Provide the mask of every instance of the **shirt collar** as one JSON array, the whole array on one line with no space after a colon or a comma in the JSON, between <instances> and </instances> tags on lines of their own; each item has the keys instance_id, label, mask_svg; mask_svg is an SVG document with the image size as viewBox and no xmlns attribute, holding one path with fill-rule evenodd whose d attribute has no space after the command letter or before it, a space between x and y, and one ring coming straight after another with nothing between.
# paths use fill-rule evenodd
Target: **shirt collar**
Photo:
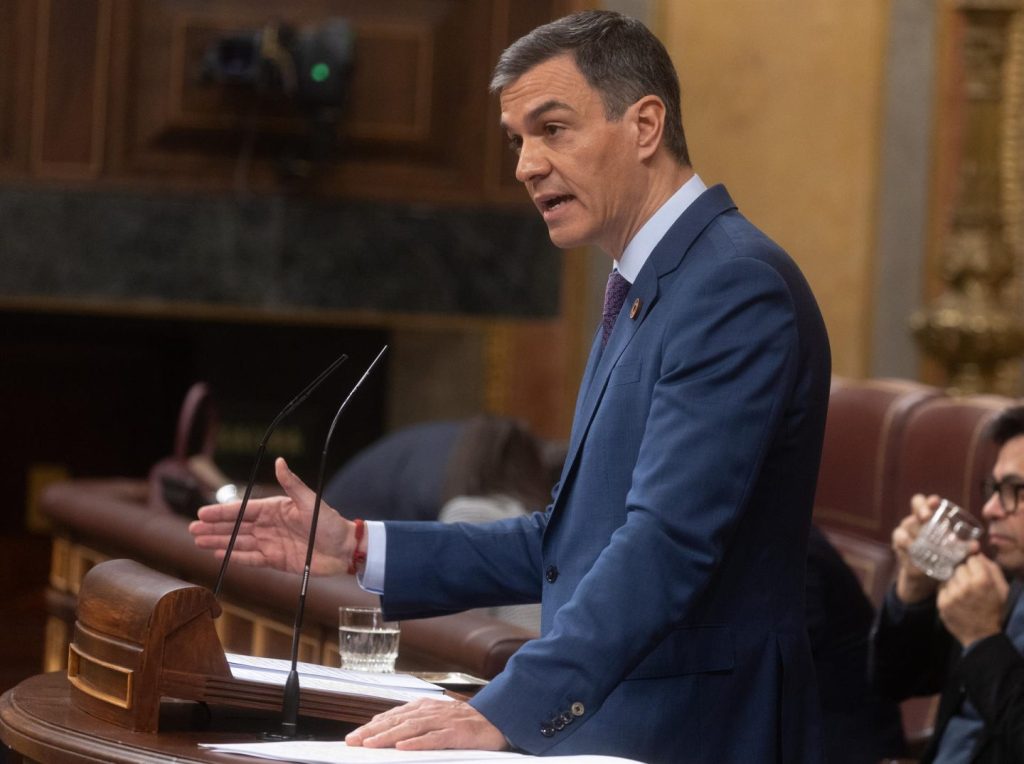
<instances>
[{"instance_id":1,"label":"shirt collar","mask_svg":"<svg viewBox=\"0 0 1024 764\"><path fill-rule=\"evenodd\" d=\"M615 261L615 267L625 279L633 283L650 254L672 225L682 214L707 188L698 175L694 175L678 189L644 224L628 244L620 258Z\"/></svg>"}]
</instances>

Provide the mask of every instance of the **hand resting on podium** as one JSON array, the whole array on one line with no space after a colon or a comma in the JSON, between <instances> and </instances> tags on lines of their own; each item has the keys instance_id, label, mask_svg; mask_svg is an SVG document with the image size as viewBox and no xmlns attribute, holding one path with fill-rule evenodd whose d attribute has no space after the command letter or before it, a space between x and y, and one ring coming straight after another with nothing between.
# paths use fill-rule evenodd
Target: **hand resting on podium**
<instances>
[{"instance_id":1,"label":"hand resting on podium","mask_svg":"<svg viewBox=\"0 0 1024 764\"><path fill-rule=\"evenodd\" d=\"M407 750L433 750L457 748L501 750L508 746L503 734L468 703L417 700L379 715L347 736L347 744L376 748L391 747ZM315 493L289 469L283 457L275 460L275 475L285 495L250 500L232 552L232 560L242 564L297 573L303 572L315 498ZM365 548L356 549L355 523L335 511L321 511L310 569L312 575L334 575L346 573L356 551L365 552ZM213 551L218 558L224 557L241 503L235 502L203 506L189 528L197 547ZM333 509L322 503L321 508Z\"/></svg>"}]
</instances>

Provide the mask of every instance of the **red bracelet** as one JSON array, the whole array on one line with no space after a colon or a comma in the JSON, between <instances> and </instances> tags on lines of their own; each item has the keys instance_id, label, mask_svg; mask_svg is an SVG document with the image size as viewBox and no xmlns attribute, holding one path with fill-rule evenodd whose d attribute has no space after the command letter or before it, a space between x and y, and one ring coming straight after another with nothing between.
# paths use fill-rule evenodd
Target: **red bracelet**
<instances>
[{"instance_id":1,"label":"red bracelet","mask_svg":"<svg viewBox=\"0 0 1024 764\"><path fill-rule=\"evenodd\" d=\"M364 535L365 527L365 522L361 519L354 519L355 529L355 546L352 557L348 567L348 574L353 575L357 572L357 566L366 562L366 553L360 551L359 547Z\"/></svg>"}]
</instances>

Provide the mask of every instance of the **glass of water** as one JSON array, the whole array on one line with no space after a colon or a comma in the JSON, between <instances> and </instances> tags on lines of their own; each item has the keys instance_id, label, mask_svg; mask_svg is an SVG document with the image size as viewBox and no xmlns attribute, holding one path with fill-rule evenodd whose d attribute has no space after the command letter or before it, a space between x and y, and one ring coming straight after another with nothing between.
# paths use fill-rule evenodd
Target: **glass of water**
<instances>
[{"instance_id":1,"label":"glass of water","mask_svg":"<svg viewBox=\"0 0 1024 764\"><path fill-rule=\"evenodd\" d=\"M943 498L927 523L923 526L909 549L909 556L913 563L933 579L945 581L952 577L954 569L969 553L972 541L979 540L984 533L984 527L980 521L957 505Z\"/></svg>"},{"instance_id":2,"label":"glass of water","mask_svg":"<svg viewBox=\"0 0 1024 764\"><path fill-rule=\"evenodd\" d=\"M398 621L385 621L382 611L379 607L367 607L343 606L339 609L339 649L342 668L352 670L383 673L390 673L394 671L399 646L400 630Z\"/></svg>"}]
</instances>

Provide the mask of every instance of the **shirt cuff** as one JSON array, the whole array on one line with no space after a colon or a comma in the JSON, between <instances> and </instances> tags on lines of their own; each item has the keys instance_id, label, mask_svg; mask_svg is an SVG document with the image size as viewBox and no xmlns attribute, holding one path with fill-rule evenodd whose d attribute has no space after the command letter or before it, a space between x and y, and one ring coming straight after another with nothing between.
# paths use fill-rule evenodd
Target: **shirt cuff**
<instances>
[{"instance_id":1,"label":"shirt cuff","mask_svg":"<svg viewBox=\"0 0 1024 764\"><path fill-rule=\"evenodd\" d=\"M363 573L357 576L357 581L361 588L370 593L384 595L384 580L386 556L386 534L385 523L380 521L367 521L365 525L367 540L367 555Z\"/></svg>"}]
</instances>

